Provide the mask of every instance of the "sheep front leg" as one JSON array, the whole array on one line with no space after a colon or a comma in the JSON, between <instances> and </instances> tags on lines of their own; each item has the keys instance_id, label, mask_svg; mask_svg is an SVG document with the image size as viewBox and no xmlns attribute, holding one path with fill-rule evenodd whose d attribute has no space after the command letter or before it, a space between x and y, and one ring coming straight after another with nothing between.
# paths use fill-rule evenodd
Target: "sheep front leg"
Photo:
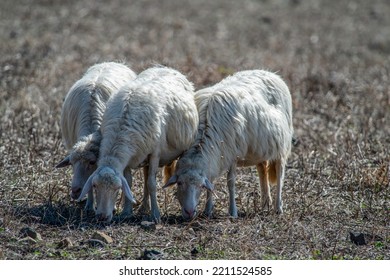
<instances>
[{"instance_id":1,"label":"sheep front leg","mask_svg":"<svg viewBox=\"0 0 390 280\"><path fill-rule=\"evenodd\" d=\"M92 189L88 192L86 204L84 209L87 214L90 213L94 213L94 198L93 189Z\"/></svg>"},{"instance_id":2,"label":"sheep front leg","mask_svg":"<svg viewBox=\"0 0 390 280\"><path fill-rule=\"evenodd\" d=\"M236 170L236 164L233 164L230 168L227 175L227 182L229 193L229 213L231 217L236 218L238 217L236 204L235 199L235 190Z\"/></svg>"},{"instance_id":3,"label":"sheep front leg","mask_svg":"<svg viewBox=\"0 0 390 280\"><path fill-rule=\"evenodd\" d=\"M149 193L150 197L151 209L151 220L152 220L157 223L160 223L161 221L159 209L157 201L157 187L156 176L158 171L159 161L159 153L153 153L149 158L149 166L148 173L147 186Z\"/></svg>"},{"instance_id":4,"label":"sheep front leg","mask_svg":"<svg viewBox=\"0 0 390 280\"><path fill-rule=\"evenodd\" d=\"M213 210L214 205L214 201L212 192L211 191L207 191L207 199L205 208L203 212L203 216L204 215L209 218L211 218Z\"/></svg>"},{"instance_id":5,"label":"sheep front leg","mask_svg":"<svg viewBox=\"0 0 390 280\"><path fill-rule=\"evenodd\" d=\"M133 207L132 202L126 197L128 196L124 196L124 200L123 209L120 215L120 218L128 218L132 216L133 214ZM124 171L124 176L129 186L132 186L132 178L131 169L127 167L126 167Z\"/></svg>"},{"instance_id":6,"label":"sheep front leg","mask_svg":"<svg viewBox=\"0 0 390 280\"><path fill-rule=\"evenodd\" d=\"M276 195L275 210L277 214L281 214L283 213L282 206L283 205L282 200L282 191L284 179L285 171L285 164L283 160L279 160L275 162L276 171L277 179L277 190Z\"/></svg>"},{"instance_id":7,"label":"sheep front leg","mask_svg":"<svg viewBox=\"0 0 390 280\"><path fill-rule=\"evenodd\" d=\"M144 166L146 167L143 167L144 183L144 192L141 206L139 207L138 212L140 214L144 214L149 213L150 209L149 197L149 193L147 183L149 175L148 166Z\"/></svg>"}]
</instances>

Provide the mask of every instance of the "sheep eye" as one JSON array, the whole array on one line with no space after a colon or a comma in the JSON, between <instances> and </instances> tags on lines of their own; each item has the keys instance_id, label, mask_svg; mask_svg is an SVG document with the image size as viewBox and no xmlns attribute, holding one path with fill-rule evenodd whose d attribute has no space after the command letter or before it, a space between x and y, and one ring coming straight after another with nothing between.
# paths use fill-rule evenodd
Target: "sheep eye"
<instances>
[{"instance_id":1,"label":"sheep eye","mask_svg":"<svg viewBox=\"0 0 390 280\"><path fill-rule=\"evenodd\" d=\"M96 161L95 160L91 160L90 162L89 160L89 165L95 165L96 163Z\"/></svg>"}]
</instances>

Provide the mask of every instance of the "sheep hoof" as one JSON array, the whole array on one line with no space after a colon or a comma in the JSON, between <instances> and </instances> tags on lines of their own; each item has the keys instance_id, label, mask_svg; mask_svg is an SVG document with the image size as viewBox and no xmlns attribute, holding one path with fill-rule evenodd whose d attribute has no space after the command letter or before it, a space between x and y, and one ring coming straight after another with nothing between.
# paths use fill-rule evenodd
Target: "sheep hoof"
<instances>
[{"instance_id":1,"label":"sheep hoof","mask_svg":"<svg viewBox=\"0 0 390 280\"><path fill-rule=\"evenodd\" d=\"M148 203L142 203L140 207L139 207L137 211L139 215L144 215L150 212L150 207Z\"/></svg>"},{"instance_id":2,"label":"sheep hoof","mask_svg":"<svg viewBox=\"0 0 390 280\"><path fill-rule=\"evenodd\" d=\"M269 197L265 197L267 198L263 198L261 202L261 207L264 212L264 210L269 211L270 209L271 204L272 206L272 199Z\"/></svg>"},{"instance_id":3,"label":"sheep hoof","mask_svg":"<svg viewBox=\"0 0 390 280\"><path fill-rule=\"evenodd\" d=\"M238 214L236 213L234 214L230 214L230 218L235 219L236 219L238 218Z\"/></svg>"},{"instance_id":4,"label":"sheep hoof","mask_svg":"<svg viewBox=\"0 0 390 280\"><path fill-rule=\"evenodd\" d=\"M275 210L276 214L281 215L279 214L283 214L283 202L280 200L278 200L275 204Z\"/></svg>"},{"instance_id":5,"label":"sheep hoof","mask_svg":"<svg viewBox=\"0 0 390 280\"><path fill-rule=\"evenodd\" d=\"M202 212L202 216L206 217L206 218L210 219L214 216L213 215L212 211L209 211L205 210Z\"/></svg>"},{"instance_id":6,"label":"sheep hoof","mask_svg":"<svg viewBox=\"0 0 390 280\"><path fill-rule=\"evenodd\" d=\"M119 216L119 220L121 221L125 221L130 219L133 218L133 213L131 212L126 211L122 211L120 215Z\"/></svg>"},{"instance_id":7,"label":"sheep hoof","mask_svg":"<svg viewBox=\"0 0 390 280\"><path fill-rule=\"evenodd\" d=\"M237 218L238 216L237 212L237 208L233 208L229 210L229 215L230 213L231 218Z\"/></svg>"},{"instance_id":8,"label":"sheep hoof","mask_svg":"<svg viewBox=\"0 0 390 280\"><path fill-rule=\"evenodd\" d=\"M153 221L157 224L160 224L161 223L161 219L159 211L155 211L157 212L151 214L151 221Z\"/></svg>"},{"instance_id":9,"label":"sheep hoof","mask_svg":"<svg viewBox=\"0 0 390 280\"><path fill-rule=\"evenodd\" d=\"M86 216L90 217L88 216L95 216L95 212L93 208L94 207L87 207L87 205L84 209L84 211L86 215Z\"/></svg>"},{"instance_id":10,"label":"sheep hoof","mask_svg":"<svg viewBox=\"0 0 390 280\"><path fill-rule=\"evenodd\" d=\"M283 213L282 207L278 207L275 212L276 212L277 216L278 215L284 214Z\"/></svg>"}]
</instances>

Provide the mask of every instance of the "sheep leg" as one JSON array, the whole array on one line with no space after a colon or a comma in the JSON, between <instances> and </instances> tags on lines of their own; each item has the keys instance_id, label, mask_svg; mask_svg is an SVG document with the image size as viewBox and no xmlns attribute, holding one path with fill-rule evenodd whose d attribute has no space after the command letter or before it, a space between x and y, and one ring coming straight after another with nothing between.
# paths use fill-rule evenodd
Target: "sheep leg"
<instances>
[{"instance_id":1,"label":"sheep leg","mask_svg":"<svg viewBox=\"0 0 390 280\"><path fill-rule=\"evenodd\" d=\"M157 201L157 187L156 176L158 171L159 163L159 152L155 152L149 156L149 167L148 172L147 187L149 192L151 207L151 220L152 220L157 223L160 223L161 221L159 209Z\"/></svg>"},{"instance_id":2,"label":"sheep leg","mask_svg":"<svg viewBox=\"0 0 390 280\"><path fill-rule=\"evenodd\" d=\"M124 196L124 200L123 209L120 215L121 218L128 218L132 216L133 214L133 209L132 202L126 197L128 196ZM131 169L126 167L124 171L124 176L130 187L131 185L132 187L132 178Z\"/></svg>"},{"instance_id":3,"label":"sheep leg","mask_svg":"<svg viewBox=\"0 0 390 280\"><path fill-rule=\"evenodd\" d=\"M143 214L149 213L150 209L149 198L149 193L147 185L148 175L148 168L146 165L144 168L143 166L144 184L144 192L143 196L142 203L138 210L138 213L142 215Z\"/></svg>"},{"instance_id":4,"label":"sheep leg","mask_svg":"<svg viewBox=\"0 0 390 280\"><path fill-rule=\"evenodd\" d=\"M269 210L269 209L272 204L272 200L270 192L270 188L268 178L268 164L270 163L264 162L257 164L256 167L258 172L260 185L261 195L261 206L262 210L266 209Z\"/></svg>"},{"instance_id":5,"label":"sheep leg","mask_svg":"<svg viewBox=\"0 0 390 280\"><path fill-rule=\"evenodd\" d=\"M231 217L236 218L238 217L236 204L235 199L235 188L236 170L236 166L234 163L230 168L227 175L227 182L229 193L229 213Z\"/></svg>"},{"instance_id":6,"label":"sheep leg","mask_svg":"<svg viewBox=\"0 0 390 280\"><path fill-rule=\"evenodd\" d=\"M214 204L214 200L213 195L211 191L207 191L207 200L205 208L203 212L203 213L206 217L211 218L213 210Z\"/></svg>"},{"instance_id":7,"label":"sheep leg","mask_svg":"<svg viewBox=\"0 0 390 280\"><path fill-rule=\"evenodd\" d=\"M277 214L281 214L283 213L282 206L283 205L282 201L282 197L281 197L284 179L285 171L285 165L283 160L279 160L275 162L276 173L277 177L277 189L275 206L275 210Z\"/></svg>"},{"instance_id":8,"label":"sheep leg","mask_svg":"<svg viewBox=\"0 0 390 280\"><path fill-rule=\"evenodd\" d=\"M93 189L92 189L88 192L86 204L84 209L86 213L94 213L94 198Z\"/></svg>"},{"instance_id":9,"label":"sheep leg","mask_svg":"<svg viewBox=\"0 0 390 280\"><path fill-rule=\"evenodd\" d=\"M203 216L204 215L209 218L211 218L214 206L214 201L213 192L209 190L207 190L207 198L205 208L203 212Z\"/></svg>"}]
</instances>

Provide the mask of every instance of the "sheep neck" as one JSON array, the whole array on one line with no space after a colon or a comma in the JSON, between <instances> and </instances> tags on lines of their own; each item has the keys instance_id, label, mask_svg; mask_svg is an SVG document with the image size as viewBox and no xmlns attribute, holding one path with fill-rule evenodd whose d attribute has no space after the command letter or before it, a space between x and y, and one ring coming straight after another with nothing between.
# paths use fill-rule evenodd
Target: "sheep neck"
<instances>
[{"instance_id":1,"label":"sheep neck","mask_svg":"<svg viewBox=\"0 0 390 280\"><path fill-rule=\"evenodd\" d=\"M109 167L123 174L124 168L125 170L126 165L121 162L121 160L114 156L104 156L99 159L98 167Z\"/></svg>"},{"instance_id":2,"label":"sheep neck","mask_svg":"<svg viewBox=\"0 0 390 280\"><path fill-rule=\"evenodd\" d=\"M195 143L192 147L184 156L192 159L192 168L200 170L204 172L211 182L212 181L219 176L230 167L231 163L234 159L230 154L228 149L226 147L223 140L209 137L207 128L203 129L199 129L197 139Z\"/></svg>"}]
</instances>

